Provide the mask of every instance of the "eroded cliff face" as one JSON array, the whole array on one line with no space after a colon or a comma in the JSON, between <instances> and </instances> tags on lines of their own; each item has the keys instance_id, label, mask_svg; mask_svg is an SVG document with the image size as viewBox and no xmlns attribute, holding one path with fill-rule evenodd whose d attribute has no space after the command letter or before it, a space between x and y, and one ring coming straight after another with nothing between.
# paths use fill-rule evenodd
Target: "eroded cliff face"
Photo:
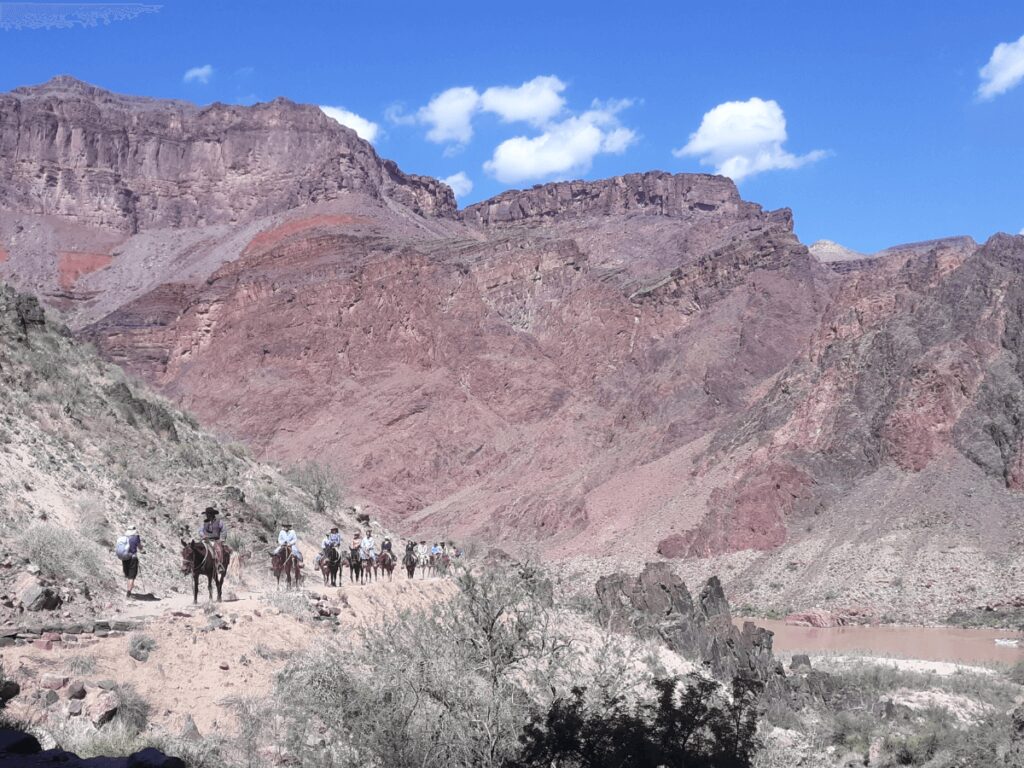
<instances>
[{"instance_id":1,"label":"eroded cliff face","mask_svg":"<svg viewBox=\"0 0 1024 768\"><path fill-rule=\"evenodd\" d=\"M313 202L331 200L349 191L394 200L422 215L452 217L456 208L451 190L436 180L403 174L394 163L382 161L368 144L315 108L281 99L250 107L216 104L201 108L189 103L115 95L68 77L59 77L39 86L20 88L0 96L0 174L6 179L0 187L0 210L59 216L75 222L133 233L149 229L243 222Z\"/></svg>"},{"instance_id":2,"label":"eroded cliff face","mask_svg":"<svg viewBox=\"0 0 1024 768\"><path fill-rule=\"evenodd\" d=\"M213 273L201 287L167 284L118 309L85 331L107 356L154 382L202 416L281 460L312 457L334 465L380 508L431 528L518 539L584 533L599 525L604 536L645 514L641 500L621 498L617 517L593 520L587 496L612 478L692 442L741 407L763 380L791 361L806 342L828 295L831 277L793 237L788 216L733 202L731 212L694 207L685 216L635 219L617 213L617 231L579 228L580 217L569 207L563 222L555 212L542 229L526 226L472 228L417 241L388 236L379 219L373 234L358 232L348 217L301 218L254 236L240 256ZM615 184L635 191L647 184L643 174ZM707 242L706 248L680 247L679 243ZM647 251L655 231L661 248ZM675 186L691 188L684 176ZM717 187L736 191L722 179Z\"/></svg>"},{"instance_id":3,"label":"eroded cliff face","mask_svg":"<svg viewBox=\"0 0 1024 768\"><path fill-rule=\"evenodd\" d=\"M255 107L198 106L117 96L66 79L0 96L0 274L64 310L70 324L112 358L195 411L204 421L278 460L316 459L336 468L356 495L403 526L426 532L548 542L553 554L621 554L621 541L649 541L634 556L716 556L743 550L785 553L826 529L820 547L929 525L923 506L904 520L887 506L894 481L910 496L945 469L941 542L967 535L983 559L1000 545L959 525L1010 524L945 501L975 489L979 473L1010 515L1024 475L1017 405L1024 393L1017 357L1022 296L1020 238L995 238L980 250L969 238L936 241L823 264L796 239L789 210L767 212L741 198L730 180L699 174L643 173L592 182L562 182L509 192L457 213L447 186L405 173L315 109L280 100ZM836 567L854 577L865 568L852 559ZM890 545L896 553L917 545L907 535Z\"/></svg>"}]
</instances>

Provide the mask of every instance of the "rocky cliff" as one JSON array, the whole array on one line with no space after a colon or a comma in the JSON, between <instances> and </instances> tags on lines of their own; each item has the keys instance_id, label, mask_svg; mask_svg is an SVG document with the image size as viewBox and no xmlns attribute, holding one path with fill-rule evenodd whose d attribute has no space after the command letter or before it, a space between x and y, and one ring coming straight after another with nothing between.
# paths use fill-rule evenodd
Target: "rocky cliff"
<instances>
[{"instance_id":1,"label":"rocky cliff","mask_svg":"<svg viewBox=\"0 0 1024 768\"><path fill-rule=\"evenodd\" d=\"M781 609L808 607L798 588L826 595L847 587L851 603L901 582L908 612L954 609L954 601L928 599L930 585L970 567L979 596L1002 593L1017 564L1007 545L1016 536L1021 480L1018 347L1019 239L998 237L982 248L966 237L893 248L868 257L817 258L796 239L789 210L769 211L741 199L732 181L707 175L652 172L589 182L559 182L507 193L457 212L447 186L404 173L316 109L280 100L251 107L208 107L119 96L61 78L0 96L0 274L64 311L76 333L217 428L279 462L315 458L333 466L372 507L426 533L541 541L557 556L685 557L732 577L725 582ZM767 596L761 573L786 588ZM883 538L891 558L875 552Z\"/></svg>"},{"instance_id":2,"label":"rocky cliff","mask_svg":"<svg viewBox=\"0 0 1024 768\"><path fill-rule=\"evenodd\" d=\"M314 107L281 99L247 108L217 103L201 108L190 103L114 95L69 77L58 77L40 86L21 88L0 96L0 174L6 180L0 188L0 210L59 216L75 222L133 233L150 229L244 222L311 202L333 199L350 191L396 201L425 216L452 216L456 208L451 190L436 180L403 174L394 163L382 161L367 143Z\"/></svg>"}]
</instances>

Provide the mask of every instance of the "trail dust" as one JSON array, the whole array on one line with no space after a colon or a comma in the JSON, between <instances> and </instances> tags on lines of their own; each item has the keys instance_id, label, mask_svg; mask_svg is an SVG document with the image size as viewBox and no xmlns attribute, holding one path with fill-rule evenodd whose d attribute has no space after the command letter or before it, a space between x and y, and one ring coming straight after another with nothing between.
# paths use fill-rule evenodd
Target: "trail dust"
<instances>
[{"instance_id":1,"label":"trail dust","mask_svg":"<svg viewBox=\"0 0 1024 768\"><path fill-rule=\"evenodd\" d=\"M12 715L30 717L33 711L28 694L46 674L64 674L71 680L97 685L102 681L131 684L151 704L151 722L173 733L180 731L190 714L201 734L233 732L237 724L225 703L234 697L256 697L272 693L276 675L285 665L289 657L337 633L354 633L365 623L381 620L398 610L424 609L454 592L454 584L448 579L398 579L355 586L346 580L341 587L324 587L320 575L307 572L302 590L277 590L272 581L263 578L257 588L237 591L237 598L220 603L206 601L205 580L201 581L199 605L193 605L191 594L176 594L155 602L129 601L119 616L143 621L145 625L134 633L71 644L62 643L48 651L28 645L4 649L1 656L5 670L23 682L24 693L9 705ZM145 634L157 643L144 663L128 655L132 634ZM320 597L341 608L337 623L316 620L312 604ZM77 659L87 658L91 671L79 674L70 671ZM225 584L224 596L235 596L230 581Z\"/></svg>"}]
</instances>

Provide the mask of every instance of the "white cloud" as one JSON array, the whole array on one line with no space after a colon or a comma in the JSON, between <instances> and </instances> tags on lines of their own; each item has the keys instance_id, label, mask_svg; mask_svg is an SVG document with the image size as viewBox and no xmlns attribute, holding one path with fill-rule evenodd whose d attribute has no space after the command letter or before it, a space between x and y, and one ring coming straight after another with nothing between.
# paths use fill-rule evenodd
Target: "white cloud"
<instances>
[{"instance_id":1,"label":"white cloud","mask_svg":"<svg viewBox=\"0 0 1024 768\"><path fill-rule=\"evenodd\" d=\"M467 176L465 172L461 171L442 180L451 188L456 197L463 197L471 192L473 188L473 181Z\"/></svg>"},{"instance_id":2,"label":"white cloud","mask_svg":"<svg viewBox=\"0 0 1024 768\"><path fill-rule=\"evenodd\" d=\"M454 142L465 145L473 136L472 117L479 107L480 96L473 87L453 87L435 97L417 112L418 120L431 126L426 136L429 140L436 143Z\"/></svg>"},{"instance_id":3,"label":"white cloud","mask_svg":"<svg viewBox=\"0 0 1024 768\"><path fill-rule=\"evenodd\" d=\"M183 81L187 83L194 81L203 84L207 84L211 78L214 72L214 68L209 64L190 68L184 73Z\"/></svg>"},{"instance_id":4,"label":"white cloud","mask_svg":"<svg viewBox=\"0 0 1024 768\"><path fill-rule=\"evenodd\" d=\"M636 133L620 125L616 115L631 102L621 101L607 104L595 102L590 110L580 115L567 118L559 122L545 125L542 133L534 137L518 136L502 142L495 150L491 159L484 164L485 170L505 184L575 173L583 173L590 169L594 156L604 153L620 154L636 140Z\"/></svg>"},{"instance_id":5,"label":"white cloud","mask_svg":"<svg viewBox=\"0 0 1024 768\"><path fill-rule=\"evenodd\" d=\"M720 104L704 115L700 126L684 147L672 151L676 157L698 156L702 165L714 166L716 173L730 177L737 181L764 171L780 169L794 169L818 160L828 154L819 149L800 156L791 154L782 147L787 138L786 122L782 109L774 100L764 100L755 97L743 102L736 101Z\"/></svg>"},{"instance_id":6,"label":"white cloud","mask_svg":"<svg viewBox=\"0 0 1024 768\"><path fill-rule=\"evenodd\" d=\"M1009 43L1001 43L996 46L988 62L979 72L982 81L978 89L978 96L982 99L991 99L1009 90L1019 84L1024 78L1024 35L1016 41Z\"/></svg>"},{"instance_id":7,"label":"white cloud","mask_svg":"<svg viewBox=\"0 0 1024 768\"><path fill-rule=\"evenodd\" d=\"M564 107L565 99L560 95L567 85L555 76L539 76L517 87L499 86L487 88L483 93L480 100L480 108L484 111L496 114L505 122L523 121L540 127L559 114Z\"/></svg>"},{"instance_id":8,"label":"white cloud","mask_svg":"<svg viewBox=\"0 0 1024 768\"><path fill-rule=\"evenodd\" d=\"M379 125L357 114L343 108L321 105L320 109L329 117L341 124L350 128L356 132L358 136L366 141L373 143L378 135L379 131Z\"/></svg>"}]
</instances>

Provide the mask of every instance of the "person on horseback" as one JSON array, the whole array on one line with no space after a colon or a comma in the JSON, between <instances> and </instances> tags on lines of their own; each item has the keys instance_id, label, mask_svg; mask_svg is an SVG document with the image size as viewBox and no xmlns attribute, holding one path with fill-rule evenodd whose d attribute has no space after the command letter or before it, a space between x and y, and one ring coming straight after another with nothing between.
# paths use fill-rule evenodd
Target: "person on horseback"
<instances>
[{"instance_id":1,"label":"person on horseback","mask_svg":"<svg viewBox=\"0 0 1024 768\"><path fill-rule=\"evenodd\" d=\"M442 549L438 542L435 542L430 550L430 556L436 556L442 554Z\"/></svg>"},{"instance_id":2,"label":"person on horseback","mask_svg":"<svg viewBox=\"0 0 1024 768\"><path fill-rule=\"evenodd\" d=\"M382 544L381 548L382 552L387 552L393 556L392 543L390 537L385 537Z\"/></svg>"},{"instance_id":3,"label":"person on horseback","mask_svg":"<svg viewBox=\"0 0 1024 768\"><path fill-rule=\"evenodd\" d=\"M371 529L367 529L365 537L363 537L361 543L362 559L371 561L376 564L377 558L376 543L373 537Z\"/></svg>"},{"instance_id":4,"label":"person on horseback","mask_svg":"<svg viewBox=\"0 0 1024 768\"><path fill-rule=\"evenodd\" d=\"M337 526L331 528L329 533L326 535L321 544L321 549L316 558L315 563L318 568L321 561L326 554L328 547L332 546L340 550L342 540Z\"/></svg>"},{"instance_id":5,"label":"person on horseback","mask_svg":"<svg viewBox=\"0 0 1024 768\"><path fill-rule=\"evenodd\" d=\"M301 563L303 559L302 554L297 544L298 538L294 530L291 522L284 522L282 524L278 539L278 545L273 554L277 555L286 547L290 548L292 555Z\"/></svg>"},{"instance_id":6,"label":"person on horseback","mask_svg":"<svg viewBox=\"0 0 1024 768\"><path fill-rule=\"evenodd\" d=\"M222 521L216 519L219 514L219 510L212 506L208 506L204 512L204 520L198 531L198 538L210 554L212 550L212 555L219 568L223 567L224 559L224 546L223 542L226 536L226 529Z\"/></svg>"}]
</instances>

